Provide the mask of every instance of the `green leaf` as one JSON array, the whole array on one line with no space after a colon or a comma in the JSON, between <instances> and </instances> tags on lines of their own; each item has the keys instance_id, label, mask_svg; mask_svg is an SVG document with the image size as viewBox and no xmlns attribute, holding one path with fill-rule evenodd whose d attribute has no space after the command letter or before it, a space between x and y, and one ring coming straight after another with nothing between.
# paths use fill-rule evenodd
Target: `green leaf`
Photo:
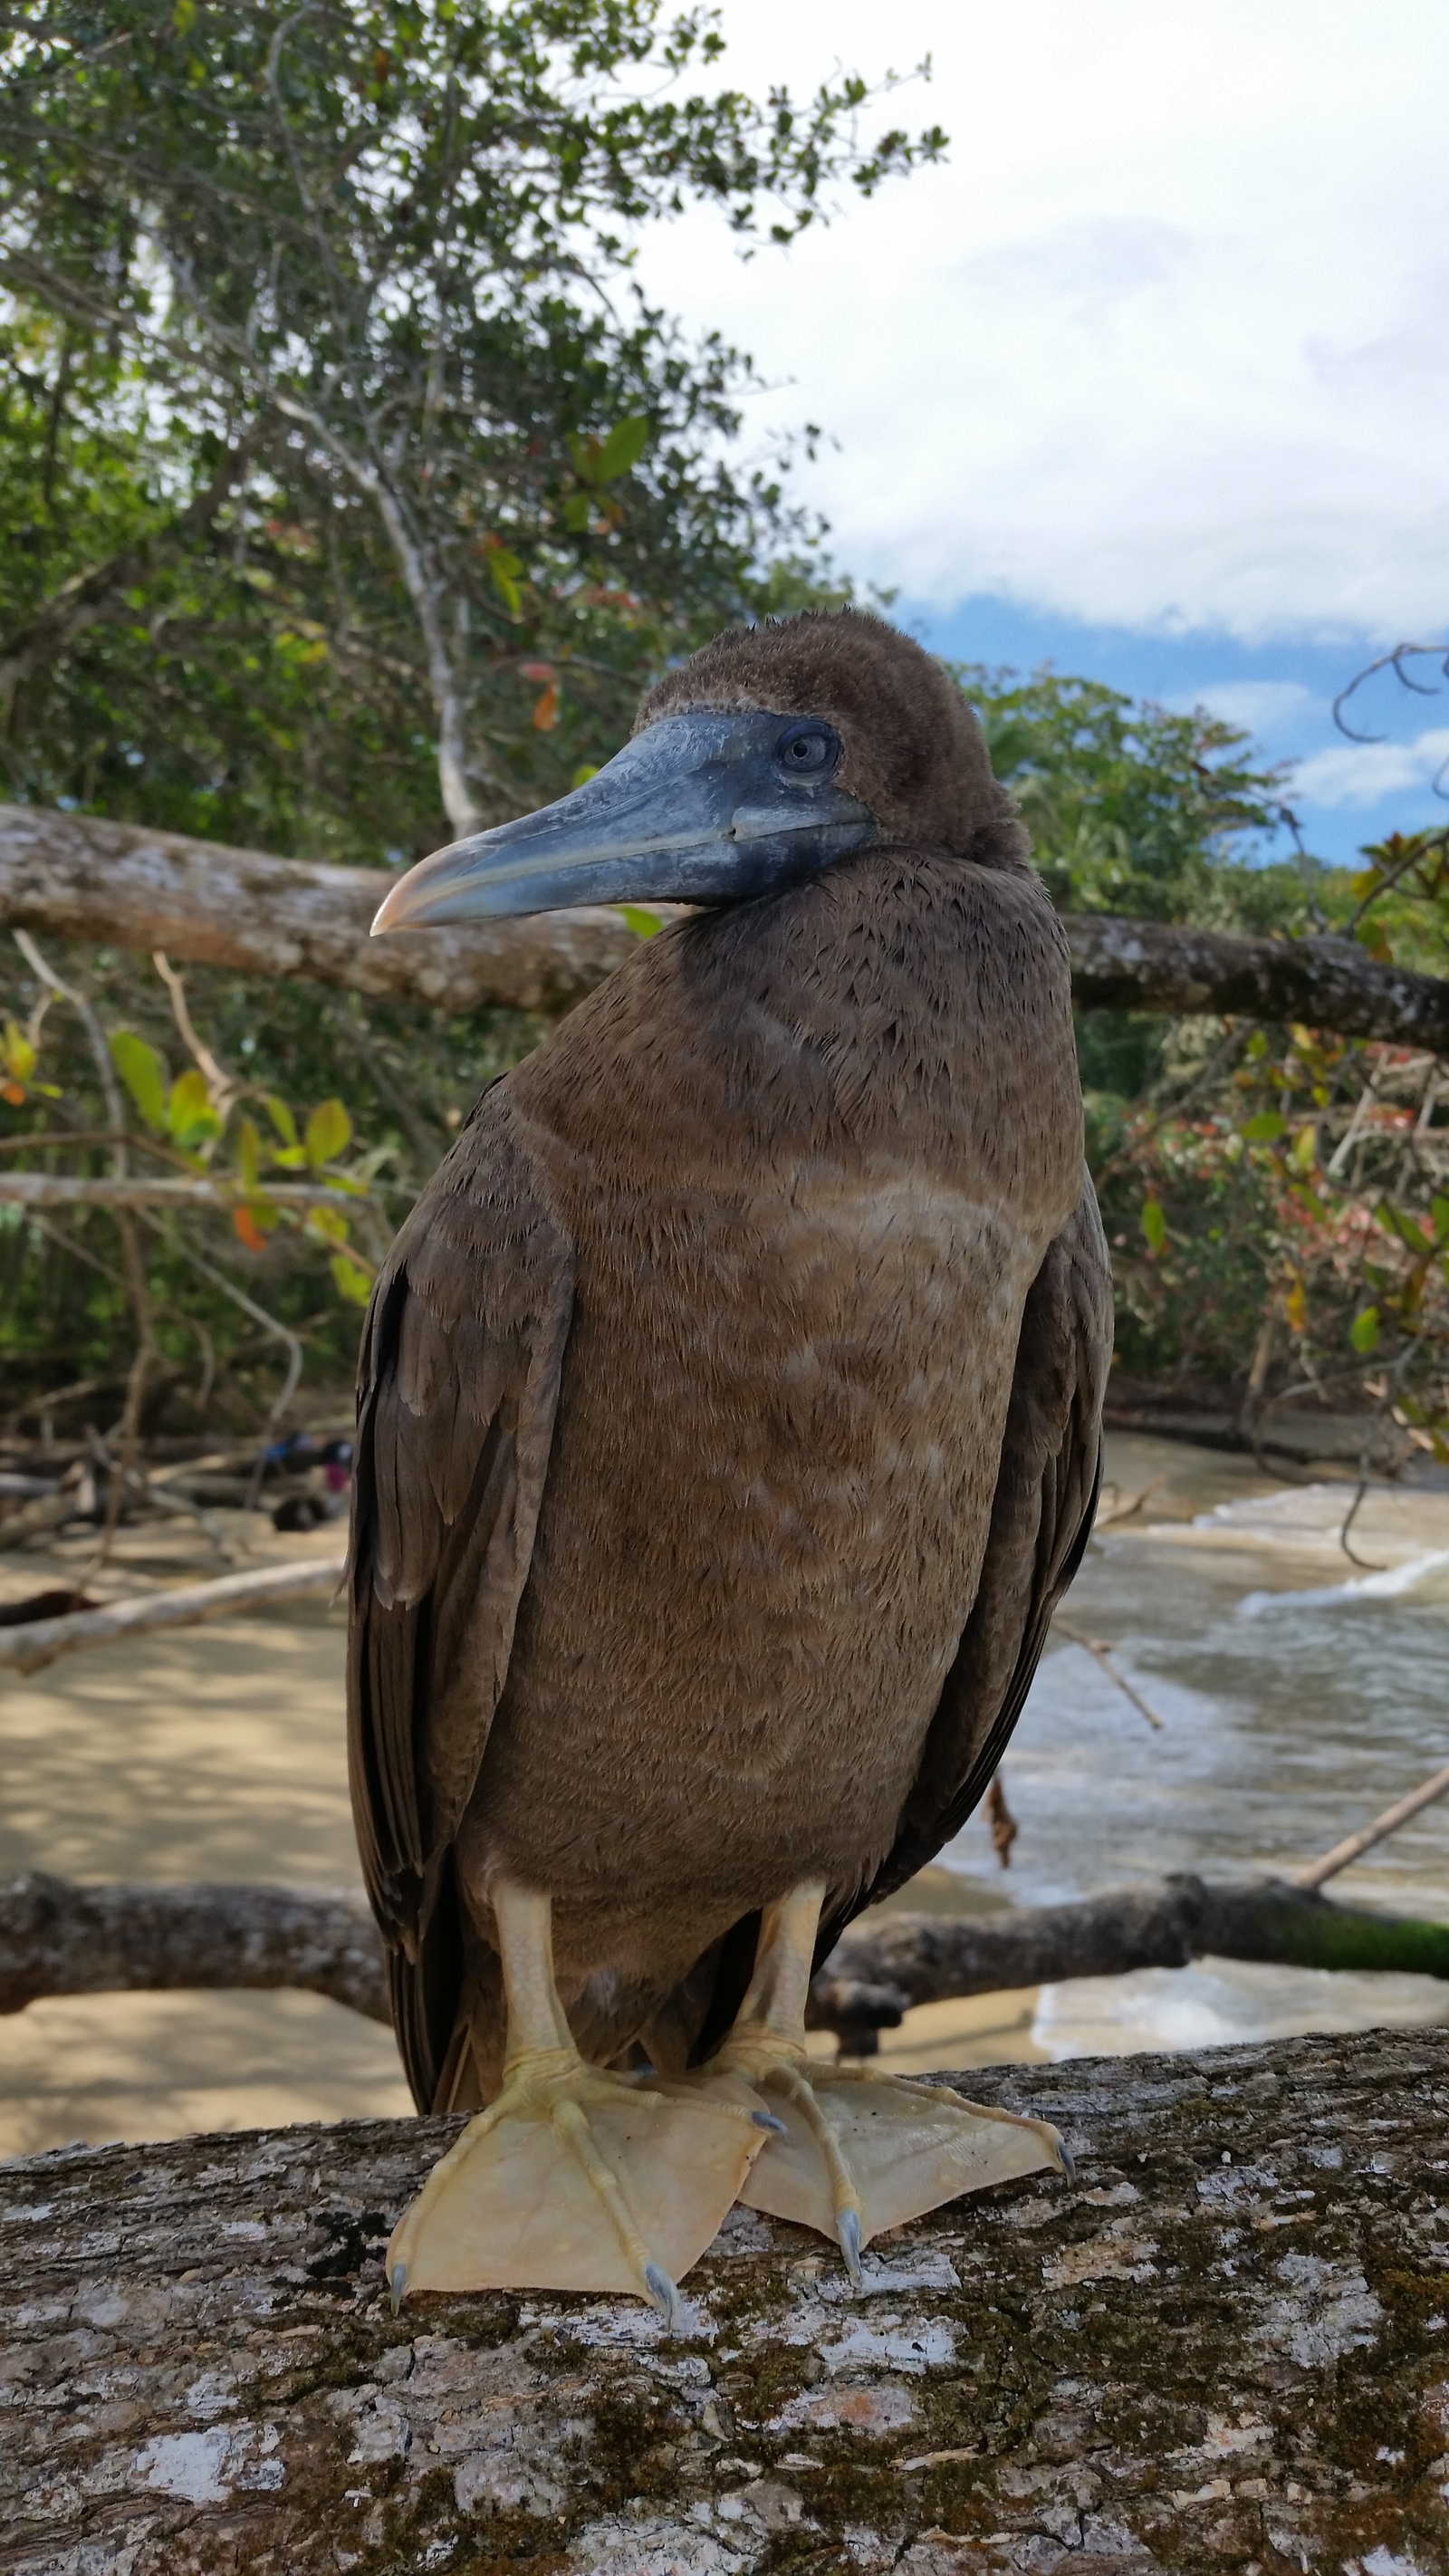
<instances>
[{"instance_id":1,"label":"green leaf","mask_svg":"<svg viewBox=\"0 0 1449 2576\"><path fill-rule=\"evenodd\" d=\"M1315 1127L1306 1124L1294 1138L1289 1158L1297 1171L1305 1174L1313 1170L1317 1161L1317 1143Z\"/></svg>"},{"instance_id":2,"label":"green leaf","mask_svg":"<svg viewBox=\"0 0 1449 2576\"><path fill-rule=\"evenodd\" d=\"M249 1192L254 1192L258 1185L261 1147L259 1133L251 1118L243 1117L238 1121L237 1138L237 1159L244 1185Z\"/></svg>"},{"instance_id":3,"label":"green leaf","mask_svg":"<svg viewBox=\"0 0 1449 2576\"><path fill-rule=\"evenodd\" d=\"M1415 1254L1425 1254L1433 1248L1422 1228L1412 1216L1389 1201L1382 1201L1375 1212L1380 1223Z\"/></svg>"},{"instance_id":4,"label":"green leaf","mask_svg":"<svg viewBox=\"0 0 1449 2576\"><path fill-rule=\"evenodd\" d=\"M298 1143L296 1125L291 1111L286 1102L275 1096L267 1096L265 1106L274 1128L285 1146L296 1147Z\"/></svg>"},{"instance_id":5,"label":"green leaf","mask_svg":"<svg viewBox=\"0 0 1449 2576\"><path fill-rule=\"evenodd\" d=\"M165 1134L167 1125L164 1064L155 1050L131 1031L113 1033L108 1042L113 1063L143 1120L156 1134Z\"/></svg>"},{"instance_id":6,"label":"green leaf","mask_svg":"<svg viewBox=\"0 0 1449 2576\"><path fill-rule=\"evenodd\" d=\"M1352 1346L1360 1356L1368 1356L1378 1344L1380 1329L1379 1313L1376 1306L1370 1306L1360 1311L1350 1327L1349 1338Z\"/></svg>"},{"instance_id":7,"label":"green leaf","mask_svg":"<svg viewBox=\"0 0 1449 2576\"><path fill-rule=\"evenodd\" d=\"M1246 1123L1241 1131L1246 1141L1253 1143L1269 1143L1275 1141L1287 1131L1287 1120L1277 1112L1266 1111L1260 1113Z\"/></svg>"},{"instance_id":8,"label":"green leaf","mask_svg":"<svg viewBox=\"0 0 1449 2576\"><path fill-rule=\"evenodd\" d=\"M641 939L646 939L656 934L663 926L659 916L647 908L630 904L621 904L617 908L626 925Z\"/></svg>"},{"instance_id":9,"label":"green leaf","mask_svg":"<svg viewBox=\"0 0 1449 2576\"><path fill-rule=\"evenodd\" d=\"M344 1151L352 1135L352 1121L342 1102L334 1097L322 1102L310 1113L305 1130L304 1147L308 1165L315 1170L333 1160Z\"/></svg>"},{"instance_id":10,"label":"green leaf","mask_svg":"<svg viewBox=\"0 0 1449 2576\"><path fill-rule=\"evenodd\" d=\"M646 416L629 416L619 421L607 435L593 464L592 480L602 485L630 471L640 460L649 442L651 424Z\"/></svg>"},{"instance_id":11,"label":"green leaf","mask_svg":"<svg viewBox=\"0 0 1449 2576\"><path fill-rule=\"evenodd\" d=\"M494 588L510 615L517 616L521 607L521 594L516 576L524 569L518 559L504 549L491 549L488 555L488 566Z\"/></svg>"},{"instance_id":12,"label":"green leaf","mask_svg":"<svg viewBox=\"0 0 1449 2576\"><path fill-rule=\"evenodd\" d=\"M349 1302L366 1306L371 1293L372 1282L370 1273L346 1254L337 1254L329 1261L329 1269L335 1286L342 1297Z\"/></svg>"},{"instance_id":13,"label":"green leaf","mask_svg":"<svg viewBox=\"0 0 1449 2576\"><path fill-rule=\"evenodd\" d=\"M1166 1241L1167 1231L1165 1215L1161 1204L1154 1199L1148 1199L1143 1205L1141 1212L1142 1229L1150 1250L1155 1254L1161 1251Z\"/></svg>"},{"instance_id":14,"label":"green leaf","mask_svg":"<svg viewBox=\"0 0 1449 2576\"><path fill-rule=\"evenodd\" d=\"M184 1147L220 1135L223 1126L212 1105L205 1078L194 1066L178 1077L171 1087L166 1106L166 1126L173 1140Z\"/></svg>"},{"instance_id":15,"label":"green leaf","mask_svg":"<svg viewBox=\"0 0 1449 2576\"><path fill-rule=\"evenodd\" d=\"M1437 1236L1441 1242L1449 1236L1449 1197L1435 1196L1431 1203L1431 1213Z\"/></svg>"}]
</instances>

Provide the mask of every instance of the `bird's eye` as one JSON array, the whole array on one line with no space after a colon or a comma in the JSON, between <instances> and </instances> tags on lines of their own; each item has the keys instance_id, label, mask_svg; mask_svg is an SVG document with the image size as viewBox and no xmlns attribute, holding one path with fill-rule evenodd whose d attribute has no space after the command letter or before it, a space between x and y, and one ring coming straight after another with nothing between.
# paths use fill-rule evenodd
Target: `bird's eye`
<instances>
[{"instance_id":1,"label":"bird's eye","mask_svg":"<svg viewBox=\"0 0 1449 2576\"><path fill-rule=\"evenodd\" d=\"M840 740L832 727L820 720L809 720L789 726L778 740L775 753L776 762L785 775L817 779L832 773L843 755Z\"/></svg>"}]
</instances>

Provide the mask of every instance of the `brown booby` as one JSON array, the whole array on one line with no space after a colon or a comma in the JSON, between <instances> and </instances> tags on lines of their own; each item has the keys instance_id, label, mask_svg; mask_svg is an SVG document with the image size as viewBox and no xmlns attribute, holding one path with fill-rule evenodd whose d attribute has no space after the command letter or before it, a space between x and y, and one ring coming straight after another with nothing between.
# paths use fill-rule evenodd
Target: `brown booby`
<instances>
[{"instance_id":1,"label":"brown booby","mask_svg":"<svg viewBox=\"0 0 1449 2576\"><path fill-rule=\"evenodd\" d=\"M388 894L377 931L589 904L676 901L700 908L653 936L526 1061L488 1089L401 1231L377 1283L363 1341L351 1576L350 1757L361 1860L386 1947L397 2036L419 2108L476 2112L397 2227L387 2257L392 2292L497 2286L640 2292L665 2310L735 2198L833 2234L854 2277L869 2237L959 2193L1064 2158L1056 2133L932 2089L807 2059L803 2016L810 1970L857 1911L900 1885L957 1831L991 1778L1092 1525L1111 1325L1108 1261L1085 1161L1065 941L968 705L939 664L884 622L850 610L724 634L656 685L623 752L559 804L436 852Z\"/></svg>"}]
</instances>

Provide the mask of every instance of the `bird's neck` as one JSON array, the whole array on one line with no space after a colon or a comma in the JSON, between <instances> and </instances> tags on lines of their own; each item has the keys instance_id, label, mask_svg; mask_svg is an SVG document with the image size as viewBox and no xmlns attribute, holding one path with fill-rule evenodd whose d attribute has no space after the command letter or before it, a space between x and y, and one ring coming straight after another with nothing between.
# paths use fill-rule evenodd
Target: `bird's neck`
<instances>
[{"instance_id":1,"label":"bird's neck","mask_svg":"<svg viewBox=\"0 0 1449 2576\"><path fill-rule=\"evenodd\" d=\"M1065 939L1040 881L1029 867L872 851L771 902L700 917L660 936L575 1012L518 1078L521 1107L530 1102L580 1152L649 1171L656 1185L685 1187L706 1161L734 1171L787 1171L812 1157L903 1160L1013 1198L1023 1192L1062 1222L1081 1192L1082 1122Z\"/></svg>"}]
</instances>

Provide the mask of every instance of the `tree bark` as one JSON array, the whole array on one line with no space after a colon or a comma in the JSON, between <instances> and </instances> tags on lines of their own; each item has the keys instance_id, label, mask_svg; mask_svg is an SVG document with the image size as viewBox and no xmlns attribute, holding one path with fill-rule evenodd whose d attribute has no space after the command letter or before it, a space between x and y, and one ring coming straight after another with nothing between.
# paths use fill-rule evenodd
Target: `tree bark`
<instances>
[{"instance_id":1,"label":"tree bark","mask_svg":"<svg viewBox=\"0 0 1449 2576\"><path fill-rule=\"evenodd\" d=\"M0 2014L13 2014L43 1996L94 1992L296 1988L321 1993L376 2021L390 2021L379 1939L370 1910L361 1895L270 1886L81 1884L29 1872L0 1888Z\"/></svg>"},{"instance_id":2,"label":"tree bark","mask_svg":"<svg viewBox=\"0 0 1449 2576\"><path fill-rule=\"evenodd\" d=\"M1449 2032L1434 2030L971 2074L972 2095L1059 2123L1078 2161L1075 2186L1034 2177L943 2209L872 2247L855 2296L823 2238L737 2210L685 2286L692 2313L679 2339L638 2304L549 2294L418 2298L392 2317L381 2274L386 2234L459 2121L379 2122L56 2152L5 2167L0 2508L15 2576L321 2576L417 2567L497 2572L527 2563L560 2576L752 2576L787 2567L917 2576L1151 2576L1170 2570L1425 2576L1449 2563L1449 2240L1441 2207Z\"/></svg>"},{"instance_id":3,"label":"tree bark","mask_svg":"<svg viewBox=\"0 0 1449 2576\"><path fill-rule=\"evenodd\" d=\"M1184 1876L1158 1890L1122 1891L1077 1905L1030 1910L985 1922L905 1914L880 1916L849 1931L813 1981L807 2020L857 2048L922 2002L1153 1967L1181 1967L1206 1954L1334 1969L1386 1969L1449 1977L1449 1927L1365 1913L1279 1882L1217 1888ZM377 2020L388 2020L378 1936L361 1897L265 1886L78 1884L29 1873L0 1888L0 2013L15 2011L43 1995L122 1990L294 1986L328 1994ZM197 1589L220 1594L257 1578L241 1576Z\"/></svg>"},{"instance_id":4,"label":"tree bark","mask_svg":"<svg viewBox=\"0 0 1449 2576\"><path fill-rule=\"evenodd\" d=\"M1202 1013L1299 1022L1338 1034L1383 1040L1432 1053L1449 1053L1449 981L1378 963L1352 941L1324 936L1287 940L1248 937L1187 926L1087 915L1064 920L1072 955L1074 997L1079 1007L1185 1014Z\"/></svg>"},{"instance_id":5,"label":"tree bark","mask_svg":"<svg viewBox=\"0 0 1449 2576\"><path fill-rule=\"evenodd\" d=\"M379 871L322 866L38 808L0 807L0 925L151 950L254 974L308 978L459 1013L496 1005L556 1013L571 1007L633 951L636 936L614 911L595 909L369 939L369 925L388 882ZM1275 940L1106 916L1070 916L1063 922L1072 952L1074 994L1079 1007L1297 1020L1322 1029L1449 1054L1449 981L1381 965L1351 942L1328 938Z\"/></svg>"},{"instance_id":6,"label":"tree bark","mask_svg":"<svg viewBox=\"0 0 1449 2576\"><path fill-rule=\"evenodd\" d=\"M571 1006L634 950L637 937L614 911L594 909L436 931L403 931L372 942L369 927L390 881L381 871L323 866L39 808L0 807L0 925L167 953L173 958L269 977L300 977L460 1013L494 1005L556 1013Z\"/></svg>"},{"instance_id":7,"label":"tree bark","mask_svg":"<svg viewBox=\"0 0 1449 2576\"><path fill-rule=\"evenodd\" d=\"M0 1204L45 1207L104 1206L114 1208L231 1208L243 1203L247 1194L242 1186L211 1178L189 1179L128 1174L113 1178L77 1178L49 1173L0 1170ZM261 1194L280 1205L304 1208L317 1205L355 1214L358 1197L326 1184L279 1184L267 1179Z\"/></svg>"}]
</instances>

